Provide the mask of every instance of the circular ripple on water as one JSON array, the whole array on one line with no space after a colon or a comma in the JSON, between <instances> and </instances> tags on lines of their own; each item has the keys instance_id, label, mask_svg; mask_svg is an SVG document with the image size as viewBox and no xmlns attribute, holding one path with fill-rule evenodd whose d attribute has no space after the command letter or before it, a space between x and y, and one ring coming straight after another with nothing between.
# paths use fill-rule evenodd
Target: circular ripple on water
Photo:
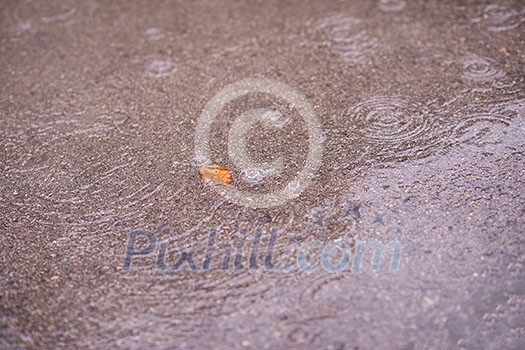
<instances>
[{"instance_id":1,"label":"circular ripple on water","mask_svg":"<svg viewBox=\"0 0 525 350\"><path fill-rule=\"evenodd\" d=\"M428 119L425 114L421 111L422 107L413 102L401 98L393 97L374 97L372 99L359 103L345 113L345 115L353 120L358 133L367 140L374 143L385 143L398 144L418 140L426 134L430 127Z\"/></svg>"},{"instance_id":2,"label":"circular ripple on water","mask_svg":"<svg viewBox=\"0 0 525 350\"><path fill-rule=\"evenodd\" d=\"M355 18L350 18L339 15L335 15L318 21L316 29L324 34L330 42L332 52L341 56L351 63L358 64L365 63L369 57L373 55L378 46L378 40L370 35L361 25L362 21Z\"/></svg>"},{"instance_id":3,"label":"circular ripple on water","mask_svg":"<svg viewBox=\"0 0 525 350\"><path fill-rule=\"evenodd\" d=\"M512 9L505 5L496 4L492 4L485 7L483 11L483 20L485 23L487 30L494 32L498 32L510 30L516 28L522 24L525 20L525 7L520 10Z\"/></svg>"},{"instance_id":4,"label":"circular ripple on water","mask_svg":"<svg viewBox=\"0 0 525 350\"><path fill-rule=\"evenodd\" d=\"M501 127L506 127L510 126L511 116L497 115L489 113L482 113L470 116L456 125L453 132L453 140L455 144L476 143L482 143L485 141L490 142L494 142L494 140L501 132Z\"/></svg>"},{"instance_id":5,"label":"circular ripple on water","mask_svg":"<svg viewBox=\"0 0 525 350\"><path fill-rule=\"evenodd\" d=\"M505 74L504 72L494 66L494 61L488 58L481 57L471 54L461 58L460 63L465 70L462 75L463 78L468 80L489 82L503 77Z\"/></svg>"},{"instance_id":6,"label":"circular ripple on water","mask_svg":"<svg viewBox=\"0 0 525 350\"><path fill-rule=\"evenodd\" d=\"M402 0L379 0L379 7L384 11L390 12L397 11L401 11L406 5L406 1Z\"/></svg>"}]
</instances>

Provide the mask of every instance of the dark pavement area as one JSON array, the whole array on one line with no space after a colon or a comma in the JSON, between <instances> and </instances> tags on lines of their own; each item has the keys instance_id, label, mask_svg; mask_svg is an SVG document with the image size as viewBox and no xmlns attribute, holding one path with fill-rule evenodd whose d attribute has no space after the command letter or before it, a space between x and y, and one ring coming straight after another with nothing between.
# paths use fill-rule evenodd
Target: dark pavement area
<instances>
[{"instance_id":1,"label":"dark pavement area","mask_svg":"<svg viewBox=\"0 0 525 350\"><path fill-rule=\"evenodd\" d=\"M350 1L25 1L2 1L0 9L0 349L498 349L525 349L525 4L521 1L414 1L410 0ZM295 198L272 208L252 208L233 203L200 181L194 141L201 114L208 102L225 87L247 78L267 78L290 86L307 98L321 125L322 158L314 180ZM298 107L275 96L257 93L230 102L218 114L210 134L211 163L232 167L234 188L265 194L294 182L294 175L308 162L309 134ZM282 173L253 180L233 163L228 152L228 134L240 114L254 108L272 108L282 112L278 124L253 126L247 133L247 154L260 164L282 159Z\"/></svg>"}]
</instances>

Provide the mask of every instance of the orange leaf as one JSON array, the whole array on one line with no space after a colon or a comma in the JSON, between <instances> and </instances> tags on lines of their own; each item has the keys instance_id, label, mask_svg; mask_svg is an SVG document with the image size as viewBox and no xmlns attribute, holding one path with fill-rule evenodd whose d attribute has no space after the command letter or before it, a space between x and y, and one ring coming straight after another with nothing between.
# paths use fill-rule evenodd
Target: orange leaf
<instances>
[{"instance_id":1,"label":"orange leaf","mask_svg":"<svg viewBox=\"0 0 525 350\"><path fill-rule=\"evenodd\" d=\"M200 168L199 173L201 178L206 185L212 182L217 185L227 185L233 182L231 171L230 168L218 165L210 165L208 166L204 166Z\"/></svg>"}]
</instances>

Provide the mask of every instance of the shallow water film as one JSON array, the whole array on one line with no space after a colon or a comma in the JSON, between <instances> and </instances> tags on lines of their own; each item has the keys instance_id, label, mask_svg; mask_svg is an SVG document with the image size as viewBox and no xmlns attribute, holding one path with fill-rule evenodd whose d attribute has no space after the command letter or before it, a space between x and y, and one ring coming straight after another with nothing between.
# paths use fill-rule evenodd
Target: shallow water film
<instances>
[{"instance_id":1,"label":"shallow water film","mask_svg":"<svg viewBox=\"0 0 525 350\"><path fill-rule=\"evenodd\" d=\"M525 345L525 6L523 1L301 1L27 1L4 1L0 7L0 167L0 349L472 349L523 349Z\"/></svg>"}]
</instances>

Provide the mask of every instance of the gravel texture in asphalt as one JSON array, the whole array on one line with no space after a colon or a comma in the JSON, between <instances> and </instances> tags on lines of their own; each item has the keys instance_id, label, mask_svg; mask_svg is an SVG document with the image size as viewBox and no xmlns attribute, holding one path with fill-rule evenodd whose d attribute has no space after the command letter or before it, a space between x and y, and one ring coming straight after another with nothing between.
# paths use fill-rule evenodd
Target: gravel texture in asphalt
<instances>
[{"instance_id":1,"label":"gravel texture in asphalt","mask_svg":"<svg viewBox=\"0 0 525 350\"><path fill-rule=\"evenodd\" d=\"M525 4L521 1L246 1L3 1L0 7L0 312L0 349L204 349L523 349L525 345L525 83ZM233 183L228 186L203 184L198 169L213 164L231 168Z\"/></svg>"}]
</instances>

